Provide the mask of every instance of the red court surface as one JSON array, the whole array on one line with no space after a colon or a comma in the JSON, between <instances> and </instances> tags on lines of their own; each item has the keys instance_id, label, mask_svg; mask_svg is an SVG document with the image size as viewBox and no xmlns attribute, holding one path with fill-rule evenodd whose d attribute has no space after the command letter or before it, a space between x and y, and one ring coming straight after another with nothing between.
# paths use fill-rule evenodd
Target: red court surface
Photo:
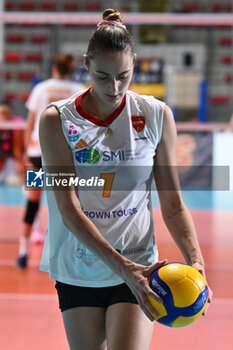
<instances>
[{"instance_id":1,"label":"red court surface","mask_svg":"<svg viewBox=\"0 0 233 350\"><path fill-rule=\"evenodd\" d=\"M54 282L49 279L47 274L40 272L38 268L42 249L42 245L32 245L29 267L24 271L18 270L15 266L15 260L17 253L17 236L20 231L20 225L22 214L22 207L8 207L0 206L0 213L0 337L0 345L3 350L47 350L51 349L62 350L68 350L65 334L54 288ZM208 281L214 292L214 299L208 310L207 315L201 318L193 324L179 329L172 329L155 323L153 338L150 350L220 350L231 350L233 342L233 258L232 211L191 210L195 222L200 242L206 263L206 269ZM162 221L160 212L155 210L155 230L161 259L166 257L170 261L184 261L169 235ZM43 226L45 230L47 213L46 208L42 208Z\"/></svg>"}]
</instances>

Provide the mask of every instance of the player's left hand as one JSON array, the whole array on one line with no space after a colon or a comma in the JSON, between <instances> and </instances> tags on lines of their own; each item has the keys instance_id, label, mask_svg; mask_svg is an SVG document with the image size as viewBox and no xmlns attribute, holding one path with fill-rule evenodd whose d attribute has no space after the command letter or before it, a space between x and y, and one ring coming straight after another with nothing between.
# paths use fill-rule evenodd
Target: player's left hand
<instances>
[{"instance_id":1,"label":"player's left hand","mask_svg":"<svg viewBox=\"0 0 233 350\"><path fill-rule=\"evenodd\" d=\"M193 265L192 263L192 267L196 268L203 276L205 279L206 281L206 276L204 267L201 263L197 262L196 261ZM208 307L212 300L213 294L212 290L211 289L208 284L207 282L207 284L209 293L208 298L208 302L207 306L204 311L202 315L205 316L207 312Z\"/></svg>"}]
</instances>

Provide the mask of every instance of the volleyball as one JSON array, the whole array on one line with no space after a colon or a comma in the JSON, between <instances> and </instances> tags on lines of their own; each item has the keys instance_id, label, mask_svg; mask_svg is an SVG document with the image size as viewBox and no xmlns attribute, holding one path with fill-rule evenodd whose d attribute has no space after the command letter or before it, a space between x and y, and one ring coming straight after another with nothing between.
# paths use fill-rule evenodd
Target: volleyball
<instances>
[{"instance_id":1,"label":"volleyball","mask_svg":"<svg viewBox=\"0 0 233 350\"><path fill-rule=\"evenodd\" d=\"M153 291L163 299L163 305L148 296L150 302L160 316L156 317L153 315L155 320L164 325L170 327L181 327L186 326L197 320L206 308L208 297L208 287L206 281L200 272L193 267L182 263L170 263L153 272L149 280L149 284Z\"/></svg>"}]
</instances>

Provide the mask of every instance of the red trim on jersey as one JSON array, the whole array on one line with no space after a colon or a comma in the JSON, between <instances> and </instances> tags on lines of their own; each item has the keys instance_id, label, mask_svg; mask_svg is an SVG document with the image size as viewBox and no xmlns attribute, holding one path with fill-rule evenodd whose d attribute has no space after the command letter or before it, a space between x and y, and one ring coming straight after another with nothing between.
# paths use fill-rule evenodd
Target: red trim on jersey
<instances>
[{"instance_id":1,"label":"red trim on jersey","mask_svg":"<svg viewBox=\"0 0 233 350\"><path fill-rule=\"evenodd\" d=\"M106 127L108 126L117 118L124 108L126 103L126 95L124 96L122 101L119 107L112 113L105 119L107 120L102 120L90 114L83 110L81 103L82 99L85 94L89 92L90 88L89 89L77 97L75 101L76 110L80 115L94 124L98 126L102 126Z\"/></svg>"}]
</instances>

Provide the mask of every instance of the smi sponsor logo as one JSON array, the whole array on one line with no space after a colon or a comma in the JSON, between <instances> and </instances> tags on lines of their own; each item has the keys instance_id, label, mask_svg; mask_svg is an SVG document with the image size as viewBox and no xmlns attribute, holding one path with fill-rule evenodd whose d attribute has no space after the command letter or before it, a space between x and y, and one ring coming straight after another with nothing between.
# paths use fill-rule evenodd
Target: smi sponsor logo
<instances>
[{"instance_id":1,"label":"smi sponsor logo","mask_svg":"<svg viewBox=\"0 0 233 350\"><path fill-rule=\"evenodd\" d=\"M131 160L142 159L142 154L141 152L137 152L130 150L119 150L115 152L113 151L104 151L102 152L94 148L85 148L75 152L75 154L76 160L80 163L84 163L95 164L99 162L100 160L107 163L108 162L112 162L117 160L122 162Z\"/></svg>"},{"instance_id":2,"label":"smi sponsor logo","mask_svg":"<svg viewBox=\"0 0 233 350\"><path fill-rule=\"evenodd\" d=\"M105 151L101 152L99 149L95 148L89 147L88 143L83 139L79 139L77 143L74 148L75 152L75 157L78 163L97 164L100 160L103 162L127 161L131 160L140 159L142 158L142 153L140 152L129 150L118 150L114 152L115 151Z\"/></svg>"},{"instance_id":3,"label":"smi sponsor logo","mask_svg":"<svg viewBox=\"0 0 233 350\"><path fill-rule=\"evenodd\" d=\"M125 151L124 150L120 150L116 152L110 151L103 151L102 156L102 160L107 162L109 161L113 161L117 159L121 161L125 161L126 159Z\"/></svg>"},{"instance_id":4,"label":"smi sponsor logo","mask_svg":"<svg viewBox=\"0 0 233 350\"><path fill-rule=\"evenodd\" d=\"M135 151L131 150L119 150L115 152L111 151L103 151L102 156L102 161L106 162L117 161L115 160L123 161L127 161L141 159L143 158L143 156L142 152Z\"/></svg>"}]
</instances>

